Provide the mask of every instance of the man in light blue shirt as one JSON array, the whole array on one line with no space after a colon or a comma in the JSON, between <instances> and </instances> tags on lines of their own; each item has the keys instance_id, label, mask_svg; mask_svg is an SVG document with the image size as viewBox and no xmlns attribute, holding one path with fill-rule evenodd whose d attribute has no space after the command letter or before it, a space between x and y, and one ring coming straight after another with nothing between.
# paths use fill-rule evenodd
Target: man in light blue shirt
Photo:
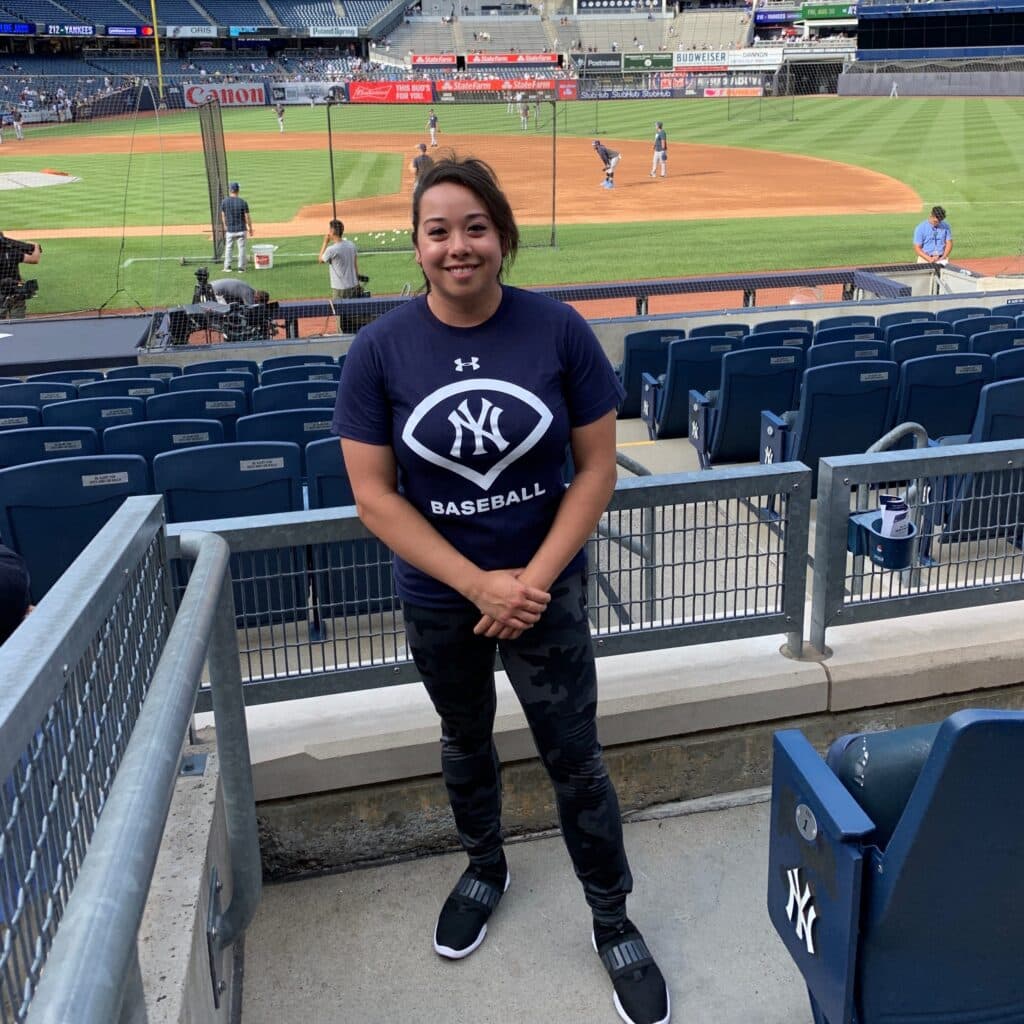
<instances>
[{"instance_id":1,"label":"man in light blue shirt","mask_svg":"<svg viewBox=\"0 0 1024 1024\"><path fill-rule=\"evenodd\" d=\"M953 245L951 228L945 218L947 214L942 206L936 206L932 208L930 216L916 227L914 234L914 247L918 263L946 264Z\"/></svg>"}]
</instances>

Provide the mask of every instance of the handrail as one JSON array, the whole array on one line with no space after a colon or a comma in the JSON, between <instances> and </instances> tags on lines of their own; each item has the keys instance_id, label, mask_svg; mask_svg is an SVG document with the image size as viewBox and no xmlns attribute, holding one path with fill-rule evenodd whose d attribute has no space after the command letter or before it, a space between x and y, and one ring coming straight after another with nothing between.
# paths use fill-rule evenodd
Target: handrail
<instances>
[{"instance_id":1,"label":"handrail","mask_svg":"<svg viewBox=\"0 0 1024 1024\"><path fill-rule=\"evenodd\" d=\"M29 1011L28 1024L108 1024L119 1019L145 1019L144 1007L124 1003L142 999L136 940L174 790L182 742L188 727L208 650L232 871L232 901L217 921L216 936L220 949L234 941L252 919L260 898L261 876L249 752L235 636L228 545L217 535L191 532L180 537L180 553L196 561L146 699L53 944L48 970L44 973Z\"/></svg>"}]
</instances>

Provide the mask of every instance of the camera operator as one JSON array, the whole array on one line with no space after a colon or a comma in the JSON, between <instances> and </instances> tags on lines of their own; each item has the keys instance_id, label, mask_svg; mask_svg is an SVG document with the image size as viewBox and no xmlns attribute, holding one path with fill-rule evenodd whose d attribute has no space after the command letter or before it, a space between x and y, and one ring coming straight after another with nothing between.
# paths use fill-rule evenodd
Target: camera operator
<instances>
[{"instance_id":1,"label":"camera operator","mask_svg":"<svg viewBox=\"0 0 1024 1024\"><path fill-rule=\"evenodd\" d=\"M271 337L274 329L271 320L272 311L269 302L269 295L266 291L256 290L244 282L233 278L214 280L210 285L217 301L228 304L230 308L224 320L224 341L231 342L261 340Z\"/></svg>"},{"instance_id":2,"label":"camera operator","mask_svg":"<svg viewBox=\"0 0 1024 1024\"><path fill-rule=\"evenodd\" d=\"M336 219L329 221L328 232L323 241L319 257L319 261L328 265L333 298L348 298L357 296L360 292L357 251L355 244L350 240L344 238L344 225L342 221Z\"/></svg>"},{"instance_id":3,"label":"camera operator","mask_svg":"<svg viewBox=\"0 0 1024 1024\"><path fill-rule=\"evenodd\" d=\"M38 290L37 284L34 280L22 282L20 274L20 263L39 264L42 248L36 243L24 242L6 237L0 231L0 319L20 319L26 317L26 300L32 297Z\"/></svg>"}]
</instances>

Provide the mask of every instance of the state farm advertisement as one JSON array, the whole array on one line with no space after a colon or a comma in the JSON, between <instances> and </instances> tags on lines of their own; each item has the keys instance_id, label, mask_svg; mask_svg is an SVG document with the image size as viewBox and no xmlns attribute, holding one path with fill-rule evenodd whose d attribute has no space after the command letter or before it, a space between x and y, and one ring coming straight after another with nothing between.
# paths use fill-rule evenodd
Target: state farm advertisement
<instances>
[{"instance_id":1,"label":"state farm advertisement","mask_svg":"<svg viewBox=\"0 0 1024 1024\"><path fill-rule=\"evenodd\" d=\"M552 53L470 53L466 55L466 65L528 64L558 64L558 56Z\"/></svg>"},{"instance_id":2,"label":"state farm advertisement","mask_svg":"<svg viewBox=\"0 0 1024 1024\"><path fill-rule=\"evenodd\" d=\"M513 79L486 79L444 80L436 83L439 94L477 92L550 92L555 90L556 81L552 79L535 79L515 78Z\"/></svg>"},{"instance_id":3,"label":"state farm advertisement","mask_svg":"<svg viewBox=\"0 0 1024 1024\"><path fill-rule=\"evenodd\" d=\"M267 95L265 87L262 83L250 82L239 82L230 84L187 83L183 88L184 103L188 107L199 106L211 99L217 99L221 106L250 106L267 104Z\"/></svg>"},{"instance_id":4,"label":"state farm advertisement","mask_svg":"<svg viewBox=\"0 0 1024 1024\"><path fill-rule=\"evenodd\" d=\"M386 104L409 103L434 103L433 86L432 82L417 82L413 81L403 82L356 82L348 83L349 103L379 103Z\"/></svg>"},{"instance_id":5,"label":"state farm advertisement","mask_svg":"<svg viewBox=\"0 0 1024 1024\"><path fill-rule=\"evenodd\" d=\"M444 66L449 65L454 67L457 63L457 57L453 54L412 54L410 63L414 66Z\"/></svg>"}]
</instances>

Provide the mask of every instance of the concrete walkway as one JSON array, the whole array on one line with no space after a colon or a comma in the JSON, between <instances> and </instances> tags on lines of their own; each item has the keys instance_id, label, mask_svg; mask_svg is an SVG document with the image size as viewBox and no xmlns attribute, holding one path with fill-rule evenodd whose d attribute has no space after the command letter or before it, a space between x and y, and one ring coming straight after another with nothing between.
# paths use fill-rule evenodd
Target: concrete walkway
<instances>
[{"instance_id":1,"label":"concrete walkway","mask_svg":"<svg viewBox=\"0 0 1024 1024\"><path fill-rule=\"evenodd\" d=\"M550 1024L614 1024L619 1020L610 999L610 983L590 945L589 915L559 836L545 836L508 845L512 882L480 949L464 962L445 962L432 951L431 939L437 911L466 862L461 854L439 856L265 888L261 909L246 939L243 1024ZM652 809L628 821L625 832L636 887L629 911L655 953L670 985L675 1024L810 1024L806 991L768 920L765 904L769 807L765 790Z\"/></svg>"}]
</instances>

